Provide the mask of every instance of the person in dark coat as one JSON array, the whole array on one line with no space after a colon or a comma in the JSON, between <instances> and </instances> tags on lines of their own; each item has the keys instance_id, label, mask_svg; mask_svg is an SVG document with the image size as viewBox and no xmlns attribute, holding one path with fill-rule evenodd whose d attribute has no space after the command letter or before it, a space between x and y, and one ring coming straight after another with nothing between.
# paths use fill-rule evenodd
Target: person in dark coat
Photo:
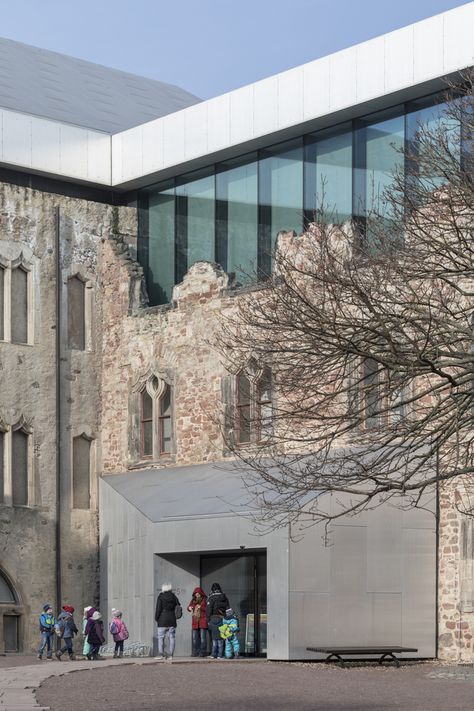
<instances>
[{"instance_id":1,"label":"person in dark coat","mask_svg":"<svg viewBox=\"0 0 474 711\"><path fill-rule=\"evenodd\" d=\"M206 616L206 605L207 597L202 588L196 587L193 592L191 601L186 609L192 613L192 656L196 657L200 656L204 657L207 656L207 636L208 624Z\"/></svg>"},{"instance_id":2,"label":"person in dark coat","mask_svg":"<svg viewBox=\"0 0 474 711\"><path fill-rule=\"evenodd\" d=\"M176 608L180 603L177 597L172 591L172 586L169 582L162 585L162 590L158 597L156 606L155 617L158 628L158 654L157 659L164 659L164 649L165 637L168 636L168 640L169 649L168 658L172 660L175 649L177 620L176 622Z\"/></svg>"},{"instance_id":3,"label":"person in dark coat","mask_svg":"<svg viewBox=\"0 0 474 711\"><path fill-rule=\"evenodd\" d=\"M213 616L222 613L224 614L226 609L230 608L229 600L223 592L219 583L213 583L211 587L211 592L207 599L206 612L206 616L208 623L212 615Z\"/></svg>"},{"instance_id":4,"label":"person in dark coat","mask_svg":"<svg viewBox=\"0 0 474 711\"><path fill-rule=\"evenodd\" d=\"M103 626L102 615L97 609L87 622L85 630L86 635L91 648L90 653L90 657L94 660L103 659L99 655L100 648L105 642L104 630Z\"/></svg>"},{"instance_id":5,"label":"person in dark coat","mask_svg":"<svg viewBox=\"0 0 474 711\"><path fill-rule=\"evenodd\" d=\"M73 638L78 632L77 626L75 624L73 616L74 611L74 607L69 605L63 605L63 611L58 617L57 625L59 625L63 642L60 649L55 654L56 658L60 661L63 654L67 651L69 655L69 659L74 660L73 643Z\"/></svg>"}]
</instances>

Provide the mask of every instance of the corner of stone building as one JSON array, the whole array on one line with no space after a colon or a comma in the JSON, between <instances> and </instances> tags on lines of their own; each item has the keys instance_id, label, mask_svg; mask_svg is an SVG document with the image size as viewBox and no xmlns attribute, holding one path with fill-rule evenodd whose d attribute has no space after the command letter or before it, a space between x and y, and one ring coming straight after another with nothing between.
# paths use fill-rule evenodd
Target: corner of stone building
<instances>
[{"instance_id":1,"label":"corner of stone building","mask_svg":"<svg viewBox=\"0 0 474 711\"><path fill-rule=\"evenodd\" d=\"M439 541L438 572L438 657L443 660L457 662L474 662L473 634L474 630L474 518L462 513L458 504L463 494L461 485L455 480L441 483L439 495Z\"/></svg>"}]
</instances>

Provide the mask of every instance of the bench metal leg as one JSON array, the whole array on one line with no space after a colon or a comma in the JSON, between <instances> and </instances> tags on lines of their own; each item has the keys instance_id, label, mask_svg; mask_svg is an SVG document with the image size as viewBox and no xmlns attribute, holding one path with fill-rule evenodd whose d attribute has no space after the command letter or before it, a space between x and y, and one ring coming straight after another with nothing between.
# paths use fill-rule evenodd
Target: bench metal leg
<instances>
[{"instance_id":1,"label":"bench metal leg","mask_svg":"<svg viewBox=\"0 0 474 711\"><path fill-rule=\"evenodd\" d=\"M340 666L342 667L346 666L343 659L339 654L335 653L330 653L332 654L329 654L325 661L327 663L331 661L334 661L339 662Z\"/></svg>"},{"instance_id":2,"label":"bench metal leg","mask_svg":"<svg viewBox=\"0 0 474 711\"><path fill-rule=\"evenodd\" d=\"M400 663L393 653L386 653L381 656L379 662L379 666L383 663L385 659L388 659L396 664L397 668L400 667Z\"/></svg>"}]
</instances>

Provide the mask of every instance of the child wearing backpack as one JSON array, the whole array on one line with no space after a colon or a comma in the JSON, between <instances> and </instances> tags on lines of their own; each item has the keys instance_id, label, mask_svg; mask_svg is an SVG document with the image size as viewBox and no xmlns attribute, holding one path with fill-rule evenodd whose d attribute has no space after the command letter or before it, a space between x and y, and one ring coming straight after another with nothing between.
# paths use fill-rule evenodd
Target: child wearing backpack
<instances>
[{"instance_id":1,"label":"child wearing backpack","mask_svg":"<svg viewBox=\"0 0 474 711\"><path fill-rule=\"evenodd\" d=\"M47 651L47 659L52 660L52 641L54 637L55 618L54 617L52 608L50 604L46 603L43 607L43 611L39 618L39 627L41 635L41 641L37 653L38 659L42 659L42 657L45 647Z\"/></svg>"},{"instance_id":2,"label":"child wearing backpack","mask_svg":"<svg viewBox=\"0 0 474 711\"><path fill-rule=\"evenodd\" d=\"M114 658L123 658L124 642L130 637L126 625L122 618L122 613L120 610L113 608L112 613L113 618L109 626L109 630L113 637L115 643Z\"/></svg>"},{"instance_id":3,"label":"child wearing backpack","mask_svg":"<svg viewBox=\"0 0 474 711\"><path fill-rule=\"evenodd\" d=\"M73 638L78 632L73 616L74 611L74 607L69 605L63 605L63 612L58 616L58 620L55 626L55 630L58 637L62 639L64 644L61 647L55 654L56 658L60 661L62 656L67 650L70 660L74 660L73 645Z\"/></svg>"},{"instance_id":4,"label":"child wearing backpack","mask_svg":"<svg viewBox=\"0 0 474 711\"><path fill-rule=\"evenodd\" d=\"M225 613L222 624L219 628L221 636L225 641L225 655L226 659L239 658L240 654L240 643L238 638L239 626L239 621L232 608L228 608Z\"/></svg>"}]
</instances>

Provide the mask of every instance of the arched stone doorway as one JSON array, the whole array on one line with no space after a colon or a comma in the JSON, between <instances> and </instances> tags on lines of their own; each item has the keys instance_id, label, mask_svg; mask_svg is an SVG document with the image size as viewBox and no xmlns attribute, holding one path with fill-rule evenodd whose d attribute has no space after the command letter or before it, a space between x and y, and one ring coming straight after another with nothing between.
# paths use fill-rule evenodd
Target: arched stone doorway
<instances>
[{"instance_id":1,"label":"arched stone doorway","mask_svg":"<svg viewBox=\"0 0 474 711\"><path fill-rule=\"evenodd\" d=\"M19 598L12 583L6 573L0 567L0 653L13 653L21 651L21 617L22 609Z\"/></svg>"}]
</instances>

